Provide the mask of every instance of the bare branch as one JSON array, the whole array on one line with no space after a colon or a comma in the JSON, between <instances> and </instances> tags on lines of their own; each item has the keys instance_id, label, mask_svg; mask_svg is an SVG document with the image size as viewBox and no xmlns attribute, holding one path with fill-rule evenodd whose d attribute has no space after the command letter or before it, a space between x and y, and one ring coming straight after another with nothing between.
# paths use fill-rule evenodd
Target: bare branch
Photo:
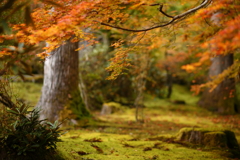
<instances>
[{"instance_id":1,"label":"bare branch","mask_svg":"<svg viewBox=\"0 0 240 160\"><path fill-rule=\"evenodd\" d=\"M163 8L163 4L160 4L160 7L158 8L161 13L166 16L170 18L174 18L174 17L169 15L162 10Z\"/></svg>"},{"instance_id":2,"label":"bare branch","mask_svg":"<svg viewBox=\"0 0 240 160\"><path fill-rule=\"evenodd\" d=\"M157 6L161 4L157 3L155 4L151 4L148 6Z\"/></svg>"},{"instance_id":3,"label":"bare branch","mask_svg":"<svg viewBox=\"0 0 240 160\"><path fill-rule=\"evenodd\" d=\"M183 13L176 16L171 16L162 11L163 5L160 5L159 11L166 16L172 18L171 20L163 24L158 25L151 27L150 27L146 29L131 29L125 28L118 26L113 25L106 23L97 21L95 22L99 22L102 25L126 31L137 32L143 32L151 30L158 28L164 27L169 25L172 24L178 20L180 20L193 13L197 11L202 8L203 8L207 6L211 3L212 0L203 0L203 2L199 5L198 6L191 9ZM156 5L155 3L154 5Z\"/></svg>"},{"instance_id":4,"label":"bare branch","mask_svg":"<svg viewBox=\"0 0 240 160\"><path fill-rule=\"evenodd\" d=\"M160 4L159 3L151 4L144 3L141 5L154 6L159 6Z\"/></svg>"}]
</instances>

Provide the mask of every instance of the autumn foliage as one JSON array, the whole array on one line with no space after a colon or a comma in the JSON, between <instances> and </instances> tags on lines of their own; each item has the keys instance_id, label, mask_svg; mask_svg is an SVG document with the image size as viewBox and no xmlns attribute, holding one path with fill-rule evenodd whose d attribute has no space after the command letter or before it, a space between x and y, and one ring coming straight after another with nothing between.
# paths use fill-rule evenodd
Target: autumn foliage
<instances>
[{"instance_id":1,"label":"autumn foliage","mask_svg":"<svg viewBox=\"0 0 240 160\"><path fill-rule=\"evenodd\" d=\"M194 30L201 33L201 34L195 37L196 42L201 42L195 47L198 48L195 52L199 58L198 62L186 65L181 67L189 72L195 72L199 68L205 63L210 60L211 57L215 57L221 55L223 56L229 54L234 54L235 56L234 64L216 77L211 81L205 84L197 85L192 88L196 93L199 93L201 89L206 87L211 88L210 92L215 89L224 79L229 78L238 78L239 70L238 56L238 52L240 44L240 30L239 32L240 24L239 20L240 18L239 11L240 7L239 2L223 0L213 1L211 5L205 9L201 10L189 20L194 21L191 19L196 19L200 20L196 22L195 26L198 25Z\"/></svg>"},{"instance_id":2,"label":"autumn foliage","mask_svg":"<svg viewBox=\"0 0 240 160\"><path fill-rule=\"evenodd\" d=\"M142 53L146 51L155 53L158 51L169 50L167 43L173 43L172 38L175 31L180 33L184 32L188 34L182 34L186 41L191 40L197 49L193 52L200 61L181 67L190 72L194 72L199 67L207 63L210 58L222 54L235 54L239 46L240 29L239 16L239 2L224 0L212 1L192 2L182 0L178 2L169 2L161 4L153 0L149 1L141 0L79 0L73 1L65 0L59 1L37 0L31 1L19 0L12 2L12 6L6 10L2 16L7 27L3 27L3 32L0 37L2 44L12 40L16 42L1 48L0 57L16 57L16 55L26 55L39 46L43 46L42 43L48 43L43 48L43 52L37 54L40 58L45 58L49 52L57 48L70 38L73 43L80 40L88 41L90 45L97 43L94 38L94 31L101 29L110 29L118 33L124 35L119 40L113 44L116 50L116 56L111 59L111 65L107 68L113 75L108 79L113 79L130 66L128 55L132 53ZM235 63L234 65L221 75L217 81L195 87L199 89L208 86L214 87L226 76L233 77L237 75L239 64ZM9 17L14 17L16 10L24 8L25 18L25 22L19 23L9 21ZM212 22L212 18L214 14L219 19L217 24ZM143 30L139 33L127 32L128 30ZM93 32L85 32L86 28ZM151 28L152 25L152 29L144 30L144 28ZM7 1L1 5L6 6ZM195 6L196 10L191 11ZM31 11L30 15L27 14ZM192 15L196 11L198 12Z\"/></svg>"}]
</instances>

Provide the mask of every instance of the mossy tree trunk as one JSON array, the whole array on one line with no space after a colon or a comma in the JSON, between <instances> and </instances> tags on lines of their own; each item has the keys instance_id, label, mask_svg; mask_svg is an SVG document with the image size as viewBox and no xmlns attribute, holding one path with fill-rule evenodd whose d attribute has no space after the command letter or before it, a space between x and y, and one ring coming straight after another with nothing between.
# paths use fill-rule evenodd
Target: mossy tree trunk
<instances>
[{"instance_id":1,"label":"mossy tree trunk","mask_svg":"<svg viewBox=\"0 0 240 160\"><path fill-rule=\"evenodd\" d=\"M235 98L230 96L231 91L235 92L235 80L233 79L226 78L223 82L218 85L212 92L209 92L209 89L206 89L203 93L201 98L198 103L198 105L212 111L217 112L221 114L232 114L236 112L235 102ZM209 80L210 80L221 73L233 64L233 54L230 54L226 55L220 55L212 59L212 63L209 70Z\"/></svg>"},{"instance_id":2,"label":"mossy tree trunk","mask_svg":"<svg viewBox=\"0 0 240 160\"><path fill-rule=\"evenodd\" d=\"M79 81L79 58L78 51L74 51L78 48L78 43L72 43L68 40L66 43L50 53L50 57L46 58L44 65L44 83L42 89L42 94L40 99L36 107L38 107L41 109L40 114L40 119L47 119L52 122L56 120L61 120L65 117L60 114L68 113L63 110L68 110L69 115L69 109L72 116L73 114L75 118L80 118L84 116L89 116L89 113L85 107L82 101L78 85Z\"/></svg>"}]
</instances>

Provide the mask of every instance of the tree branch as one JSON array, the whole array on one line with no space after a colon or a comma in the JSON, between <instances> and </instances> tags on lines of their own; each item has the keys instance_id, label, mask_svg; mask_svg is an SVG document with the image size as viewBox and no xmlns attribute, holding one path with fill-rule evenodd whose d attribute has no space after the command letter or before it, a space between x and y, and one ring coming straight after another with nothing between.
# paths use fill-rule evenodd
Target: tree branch
<instances>
[{"instance_id":1,"label":"tree branch","mask_svg":"<svg viewBox=\"0 0 240 160\"><path fill-rule=\"evenodd\" d=\"M166 16L173 19L171 19L171 20L163 24L158 25L151 27L150 27L146 29L131 29L125 28L102 22L96 21L98 22L102 25L126 31L137 32L143 32L151 30L158 28L164 27L169 25L175 22L176 21L186 17L187 16L197 11L202 8L206 7L207 6L211 3L212 0L203 0L203 2L199 5L198 6L191 9L181 14L175 16L171 16L167 14L162 10L163 6L164 5L160 4L159 11Z\"/></svg>"},{"instance_id":2,"label":"tree branch","mask_svg":"<svg viewBox=\"0 0 240 160\"><path fill-rule=\"evenodd\" d=\"M158 8L161 13L167 17L171 18L175 18L174 17L169 15L162 10L163 8L163 4L160 4L159 8Z\"/></svg>"}]
</instances>

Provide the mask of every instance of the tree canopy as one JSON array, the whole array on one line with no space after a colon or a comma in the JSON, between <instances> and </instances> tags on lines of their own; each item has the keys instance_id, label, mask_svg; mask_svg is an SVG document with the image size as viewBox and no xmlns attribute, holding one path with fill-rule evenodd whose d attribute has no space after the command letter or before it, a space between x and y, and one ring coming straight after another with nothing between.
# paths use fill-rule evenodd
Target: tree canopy
<instances>
[{"instance_id":1,"label":"tree canopy","mask_svg":"<svg viewBox=\"0 0 240 160\"><path fill-rule=\"evenodd\" d=\"M233 54L239 47L239 39L240 35L239 28L239 2L223 0L215 1L211 0L195 1L190 1L181 0L177 2L165 1L160 2L153 0L149 1L141 0L83 0L72 1L66 0L61 1L41 0L37 0L33 1L29 0L18 0L10 1L1 2L1 15L2 19L1 24L1 33L0 40L6 46L1 47L0 55L4 59L11 57L0 72L3 73L9 65L19 61L24 56L32 55L31 51L45 42L50 45L43 47L43 52L36 54L42 58L47 57L49 52L63 44L69 39L74 36L70 41L75 42L81 40L89 41L89 46L98 42L94 39L94 34L85 32L84 29L89 28L94 31L101 29L111 29L114 31L126 36L112 44L117 50L114 58L111 59L112 62L107 69L113 74L108 78L111 79L115 78L130 66L128 55L129 53L143 51L142 49L151 50L155 50L165 46L167 50L166 43L171 43L169 39L171 39L177 30L185 40L187 40L189 35L195 38L193 43L198 49L194 51L199 60L198 62L183 66L183 68L190 72L196 71L196 68L201 66L208 61L210 57L222 54ZM194 88L198 92L201 87L209 86L213 87L220 83L223 78L227 76L233 77L237 75L239 66L237 62L234 65L219 76L219 78L213 82L203 85ZM220 25L212 24L211 19L216 12ZM19 13L23 15L21 19L12 21ZM165 36L170 32L170 36Z\"/></svg>"}]
</instances>

